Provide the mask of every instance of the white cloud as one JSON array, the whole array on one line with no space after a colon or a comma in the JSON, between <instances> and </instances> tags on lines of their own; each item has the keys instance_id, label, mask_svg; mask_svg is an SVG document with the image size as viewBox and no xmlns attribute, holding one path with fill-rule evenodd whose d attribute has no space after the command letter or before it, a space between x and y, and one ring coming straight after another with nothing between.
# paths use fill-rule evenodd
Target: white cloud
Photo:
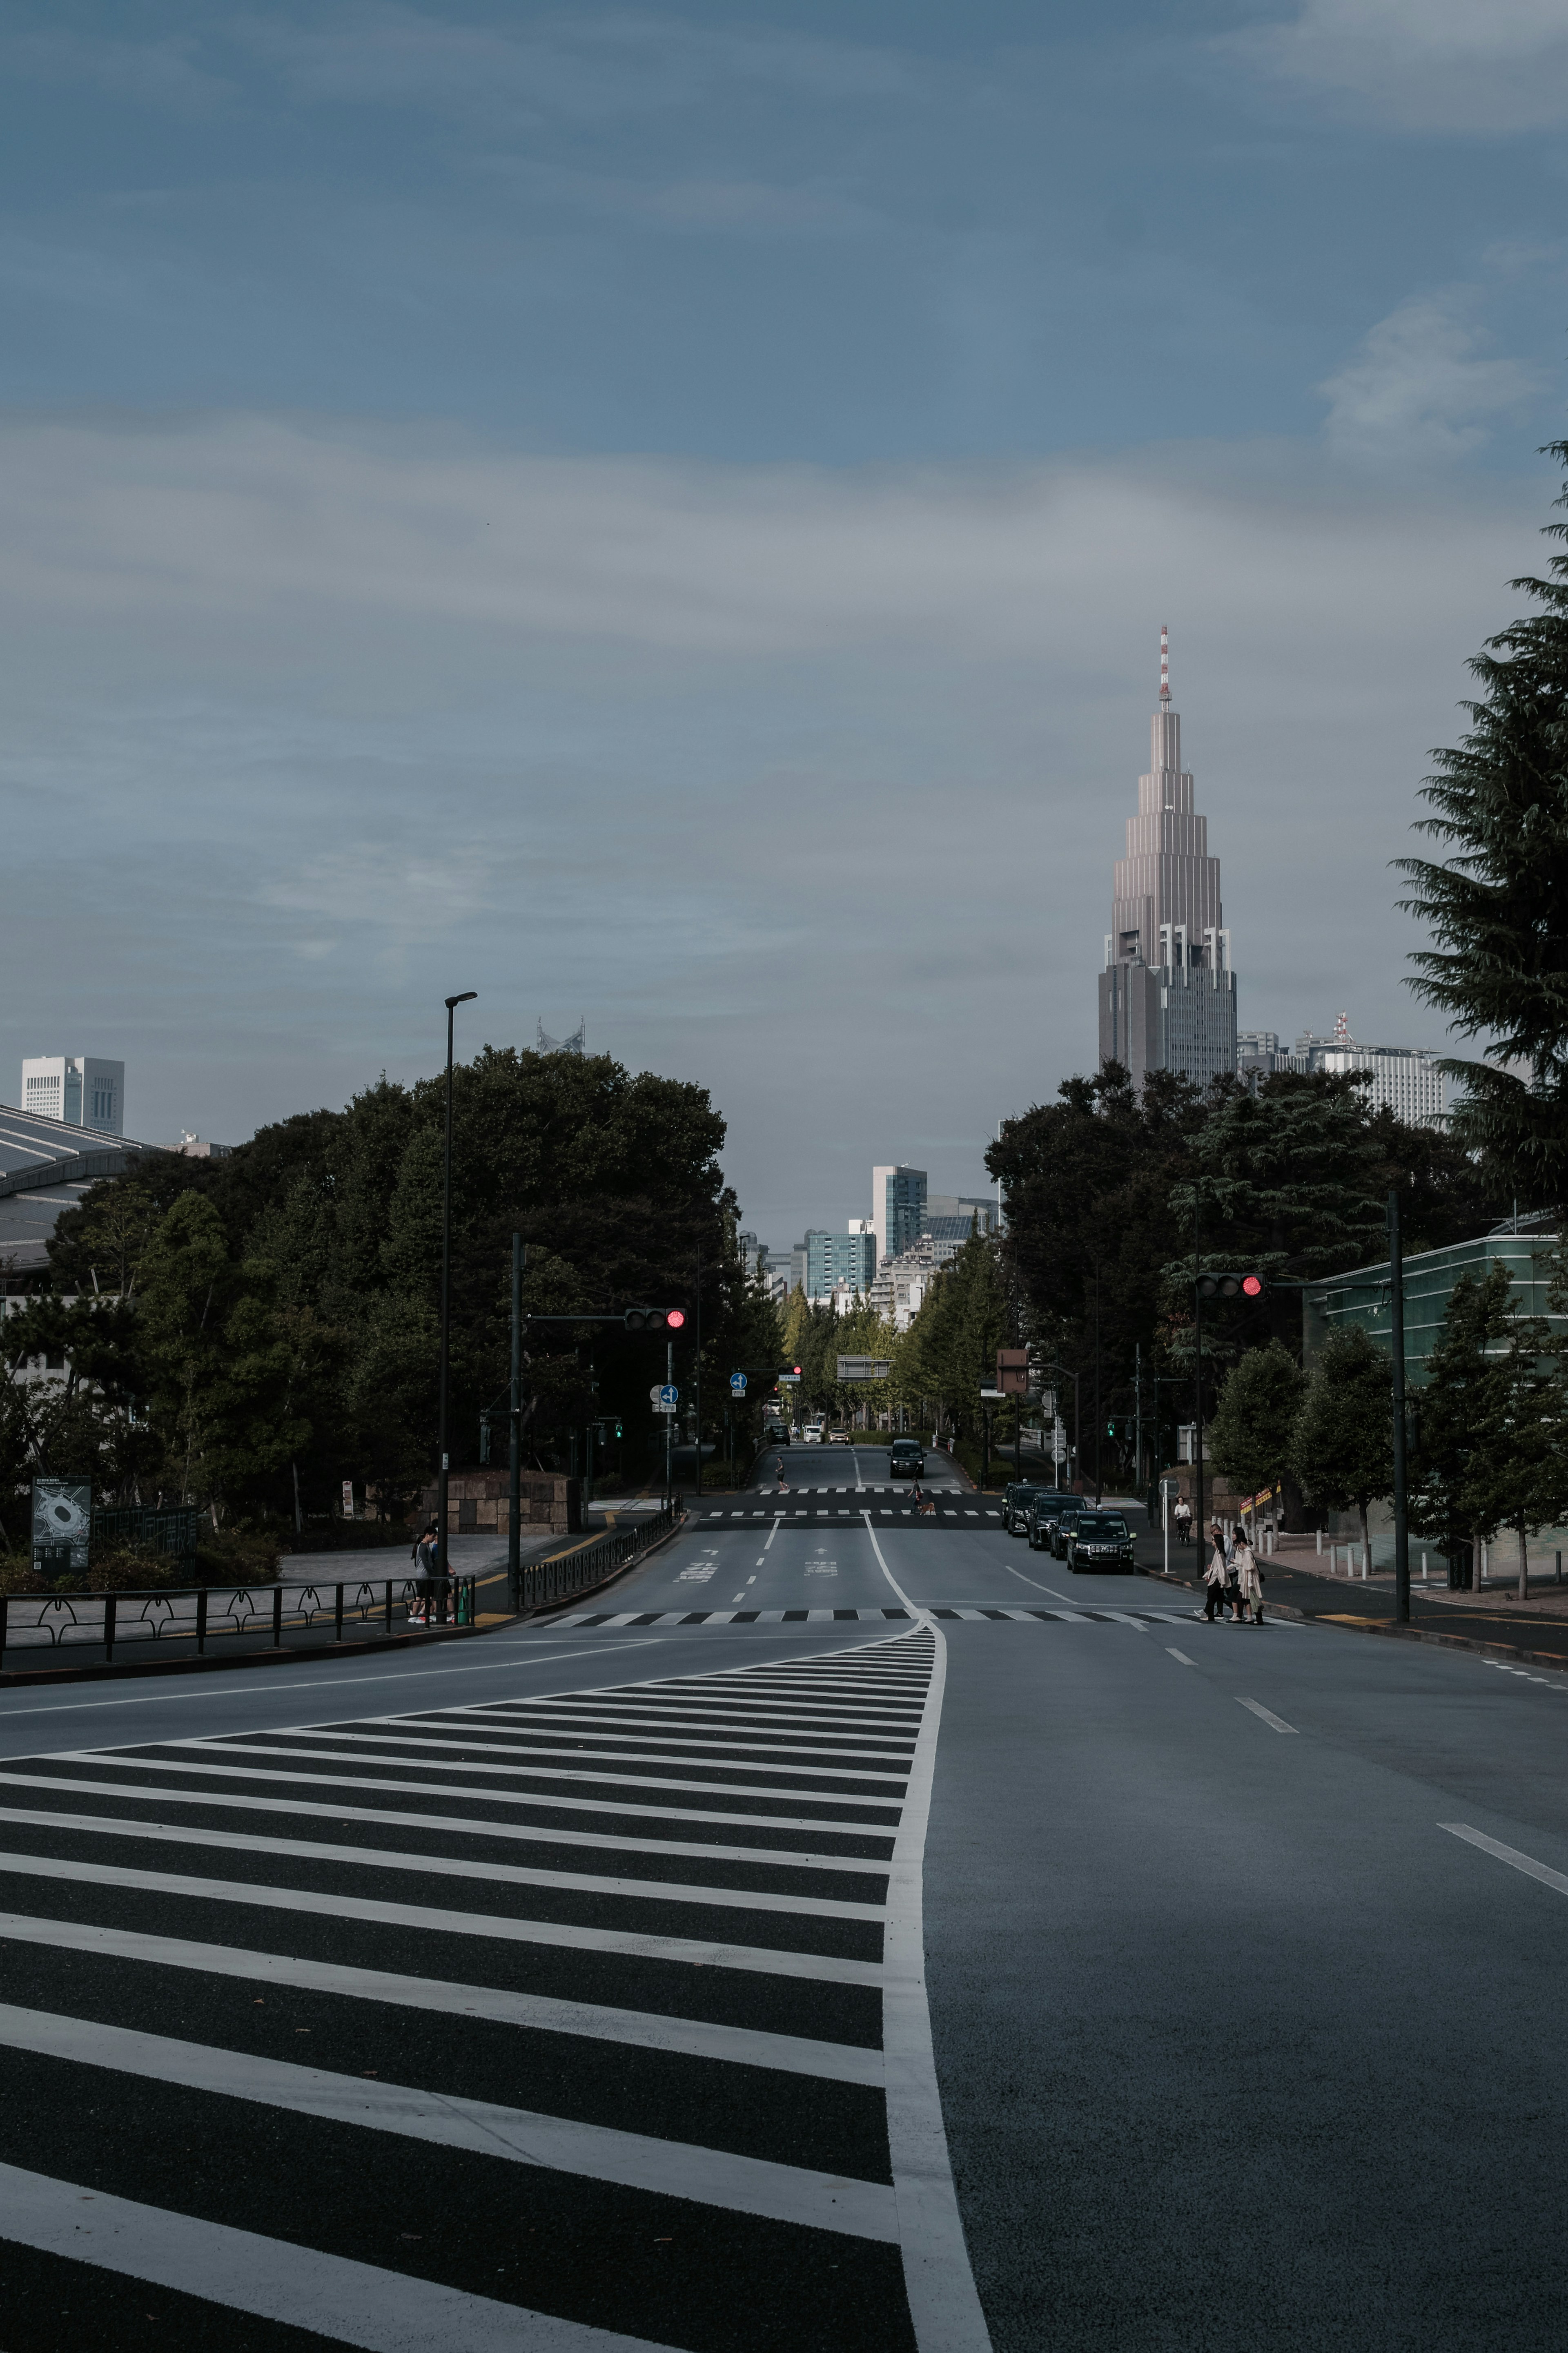
<instances>
[{"instance_id":1,"label":"white cloud","mask_svg":"<svg viewBox=\"0 0 1568 2353\"><path fill-rule=\"evenodd\" d=\"M1222 38L1217 46L1274 77L1341 97L1405 127L1494 133L1544 127L1568 120L1568 16L1560 0L1305 0L1298 14L1287 23L1250 27Z\"/></svg>"},{"instance_id":2,"label":"white cloud","mask_svg":"<svg viewBox=\"0 0 1568 2353\"><path fill-rule=\"evenodd\" d=\"M1357 355L1320 387L1330 404L1324 432L1337 456L1400 467L1454 458L1486 438L1489 424L1524 403L1539 387L1534 371L1516 359L1485 356L1485 337L1463 317L1463 295L1408 299L1369 331Z\"/></svg>"},{"instance_id":3,"label":"white cloud","mask_svg":"<svg viewBox=\"0 0 1568 2353\"><path fill-rule=\"evenodd\" d=\"M1357 1031L1431 1039L1398 986L1410 927L1389 912L1428 744L1453 734L1465 658L1514 607L1505 581L1533 565L1552 483L1336 475L1320 453L1284 447L1160 450L1112 461L856 472L541 458L411 430L265 417L55 422L0 417L0 656L13 993L0 1012L0 1070L62 1024L132 1064L144 1132L236 1134L375 1076L432 1068L445 993L477 987L474 1038L526 1041L541 1011L587 1015L591 1045L709 1085L733 1124L728 1168L771 1238L862 1210L863 1163L929 1153L938 1189L972 1190L994 1122L1094 1057L1094 989L1110 879L1147 750L1159 622L1170 620L1187 753L1220 857L1247 1020L1293 1033L1336 1012L1351 971ZM820 1040L848 1018L856 1052L824 1058ZM900 1050L915 1037L922 1065L913 1095Z\"/></svg>"}]
</instances>

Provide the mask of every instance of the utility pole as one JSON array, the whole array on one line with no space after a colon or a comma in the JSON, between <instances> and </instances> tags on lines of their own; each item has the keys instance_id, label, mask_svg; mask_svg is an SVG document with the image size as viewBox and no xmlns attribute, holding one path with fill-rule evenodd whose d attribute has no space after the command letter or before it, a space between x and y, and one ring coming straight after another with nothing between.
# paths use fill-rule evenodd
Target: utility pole
<instances>
[{"instance_id":1,"label":"utility pole","mask_svg":"<svg viewBox=\"0 0 1568 2353\"><path fill-rule=\"evenodd\" d=\"M1095 1264L1095 1349L1094 1370L1095 1463L1096 1505L1102 1502L1101 1451L1102 1414L1100 1374L1100 1268L1098 1258Z\"/></svg>"},{"instance_id":2,"label":"utility pole","mask_svg":"<svg viewBox=\"0 0 1568 2353\"><path fill-rule=\"evenodd\" d=\"M667 1510L670 1508L673 1501L673 1437L676 1415L673 1409L665 1415L667 1437L666 1451L665 1505ZM674 1386L674 1343L667 1342L667 1385Z\"/></svg>"},{"instance_id":3,"label":"utility pole","mask_svg":"<svg viewBox=\"0 0 1568 2353\"><path fill-rule=\"evenodd\" d=\"M1201 1272L1199 1229L1199 1180L1194 1176L1194 1536L1201 1556L1205 1546L1204 1504L1202 1347L1202 1299L1198 1278Z\"/></svg>"},{"instance_id":4,"label":"utility pole","mask_svg":"<svg viewBox=\"0 0 1568 2353\"><path fill-rule=\"evenodd\" d=\"M521 1284L527 1248L515 1231L512 1237L510 1419L510 1493L508 1559L509 1605L514 1613L521 1607L520 1532L521 1501Z\"/></svg>"},{"instance_id":5,"label":"utility pole","mask_svg":"<svg viewBox=\"0 0 1568 2353\"><path fill-rule=\"evenodd\" d=\"M703 1267L700 1252L696 1261L693 1299L694 1348L694 1422L696 1454L696 1491L700 1502L703 1487L700 1413L701 1284Z\"/></svg>"},{"instance_id":6,"label":"utility pole","mask_svg":"<svg viewBox=\"0 0 1568 2353\"><path fill-rule=\"evenodd\" d=\"M1135 1493L1142 1486L1143 1474L1142 1421L1141 1342L1135 1342L1135 1470L1133 1484Z\"/></svg>"},{"instance_id":7,"label":"utility pole","mask_svg":"<svg viewBox=\"0 0 1568 2353\"><path fill-rule=\"evenodd\" d=\"M454 1013L457 1004L474 999L478 992L464 992L445 1000L447 1012L438 1387L438 1424L437 1555L441 1576L448 1574L448 1483L449 1480L448 1393L450 1312L450 1253Z\"/></svg>"},{"instance_id":8,"label":"utility pole","mask_svg":"<svg viewBox=\"0 0 1568 2353\"><path fill-rule=\"evenodd\" d=\"M1394 1607L1396 1620L1408 1621L1411 1614L1408 1540L1405 1335L1402 1245L1398 1190L1388 1191L1387 1210L1391 1275L1394 1546Z\"/></svg>"}]
</instances>

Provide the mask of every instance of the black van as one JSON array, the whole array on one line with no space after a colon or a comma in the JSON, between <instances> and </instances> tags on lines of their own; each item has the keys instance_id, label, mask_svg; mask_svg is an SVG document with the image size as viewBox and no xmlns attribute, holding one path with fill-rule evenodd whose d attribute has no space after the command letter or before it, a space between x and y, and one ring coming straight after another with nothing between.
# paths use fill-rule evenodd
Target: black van
<instances>
[{"instance_id":1,"label":"black van","mask_svg":"<svg viewBox=\"0 0 1568 2353\"><path fill-rule=\"evenodd\" d=\"M889 1450L889 1473L893 1476L905 1475L918 1478L923 1475L925 1469L925 1459L923 1448L919 1440L906 1437L894 1440Z\"/></svg>"}]
</instances>

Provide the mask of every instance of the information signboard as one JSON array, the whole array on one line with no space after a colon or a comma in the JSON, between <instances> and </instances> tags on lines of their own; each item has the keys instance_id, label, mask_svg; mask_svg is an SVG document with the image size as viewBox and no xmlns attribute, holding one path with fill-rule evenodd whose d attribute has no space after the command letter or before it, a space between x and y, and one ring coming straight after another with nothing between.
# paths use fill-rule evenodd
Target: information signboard
<instances>
[{"instance_id":1,"label":"information signboard","mask_svg":"<svg viewBox=\"0 0 1568 2353\"><path fill-rule=\"evenodd\" d=\"M837 1377L841 1382L875 1381L888 1379L890 1372L890 1360L872 1358L868 1356L839 1355L837 1359Z\"/></svg>"}]
</instances>

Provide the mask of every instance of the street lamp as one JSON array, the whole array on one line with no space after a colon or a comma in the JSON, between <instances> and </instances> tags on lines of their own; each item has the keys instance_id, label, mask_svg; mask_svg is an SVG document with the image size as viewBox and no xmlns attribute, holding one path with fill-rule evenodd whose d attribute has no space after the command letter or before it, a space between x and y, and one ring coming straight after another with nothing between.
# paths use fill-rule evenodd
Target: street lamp
<instances>
[{"instance_id":1,"label":"street lamp","mask_svg":"<svg viewBox=\"0 0 1568 2353\"><path fill-rule=\"evenodd\" d=\"M453 1106L453 1057L454 1009L458 1004L475 999L478 992L468 991L447 998L447 1023L442 1240L438 1405L439 1468L437 1495L437 1554L441 1576L448 1574L448 1385L450 1301L450 1220Z\"/></svg>"}]
</instances>

